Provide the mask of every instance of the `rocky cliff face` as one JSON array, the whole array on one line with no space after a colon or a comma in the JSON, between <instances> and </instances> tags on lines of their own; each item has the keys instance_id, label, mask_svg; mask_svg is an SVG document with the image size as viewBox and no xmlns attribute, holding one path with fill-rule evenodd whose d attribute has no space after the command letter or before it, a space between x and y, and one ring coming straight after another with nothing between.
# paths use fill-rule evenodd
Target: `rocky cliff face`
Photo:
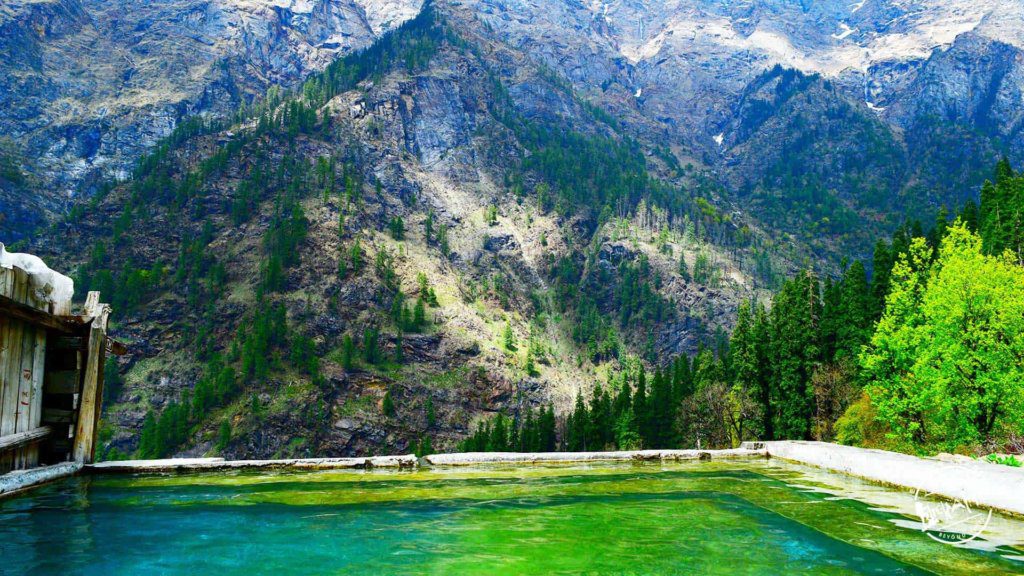
<instances>
[{"instance_id":1,"label":"rocky cliff face","mask_svg":"<svg viewBox=\"0 0 1024 576\"><path fill-rule=\"evenodd\" d=\"M173 129L181 119L198 114L225 116L273 86L289 87L344 53L369 45L385 31L413 16L419 9L419 0L346 1L318 0L186 0L170 2L75 0L30 0L4 3L0 14L0 132L20 144L29 171L39 179L37 197L31 203L6 194L2 198L4 212L28 213L8 220L20 226L5 225L8 235L24 230L20 225L44 212L62 214L73 194L92 194L104 179L126 177L137 158Z\"/></svg>"},{"instance_id":2,"label":"rocky cliff face","mask_svg":"<svg viewBox=\"0 0 1024 576\"><path fill-rule=\"evenodd\" d=\"M770 217L767 223L799 235L817 236L822 215L833 220L880 211L882 216L923 215L941 203L960 204L980 182L985 168L1000 155L1021 156L1020 117L1024 9L1018 3L994 1L885 0L802 2L597 1L569 3L528 0L513 2L474 1L460 3L501 36L566 76L581 93L608 108L642 134L671 147L681 160L713 171L734 194L735 202L749 206L751 190L761 185L776 196L800 195L796 188L815 187L814 195L834 197L835 210L783 220ZM764 76L777 66L823 80L785 87L785 97L765 93ZM859 252L867 248L854 242L843 249ZM833 180L851 172L853 176L840 184ZM831 175L811 182L809 174Z\"/></svg>"},{"instance_id":3,"label":"rocky cliff face","mask_svg":"<svg viewBox=\"0 0 1024 576\"><path fill-rule=\"evenodd\" d=\"M881 122L881 140L893 141L898 158L878 168L875 176L915 183L915 190L889 184L878 193L907 198L905 212L961 201L996 155L1024 155L1020 138L1024 10L1018 3L998 1L883 0L803 2L606 1L564 2L551 0L439 2L466 26L483 26L493 40L506 43L567 78L575 90L629 124L637 134L671 148L682 163L711 171L745 202L739 183L759 182L766 176L759 163L734 161L748 152L741 123L762 75L778 65L830 82L829 107L858 109L865 122ZM8 234L16 234L26 221L63 212L72 193L94 191L103 176L124 176L134 160L184 117L195 114L227 115L271 85L290 86L343 53L366 45L419 10L419 0L183 1L153 4L129 1L49 0L8 3L0 14L0 79L0 129L24 147L27 172L38 176L40 191L29 201L4 193ZM858 127L845 134L834 125L814 129L820 147L837 151L825 170L835 173L853 164L865 146L847 145L864 133ZM764 127L786 127L821 110L792 105L773 112L779 121ZM934 154L959 139L968 141L950 154ZM785 140L788 134L774 131L766 139ZM853 212L877 207L848 204ZM815 171L806 164L793 167L798 172ZM805 233L809 219L791 232Z\"/></svg>"}]
</instances>

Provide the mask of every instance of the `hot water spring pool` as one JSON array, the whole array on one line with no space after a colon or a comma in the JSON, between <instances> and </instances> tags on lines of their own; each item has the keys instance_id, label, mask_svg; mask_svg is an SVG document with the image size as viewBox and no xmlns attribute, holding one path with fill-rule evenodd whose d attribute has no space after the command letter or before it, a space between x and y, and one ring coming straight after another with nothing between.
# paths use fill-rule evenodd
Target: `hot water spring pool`
<instances>
[{"instance_id":1,"label":"hot water spring pool","mask_svg":"<svg viewBox=\"0 0 1024 576\"><path fill-rule=\"evenodd\" d=\"M1024 523L993 515L981 537L959 546L941 543L922 530L914 494L883 488L818 470L772 461L488 467L390 472L314 472L78 477L0 502L0 573L7 575L214 574L218 576L266 574L874 574L991 574L1024 572Z\"/></svg>"}]
</instances>

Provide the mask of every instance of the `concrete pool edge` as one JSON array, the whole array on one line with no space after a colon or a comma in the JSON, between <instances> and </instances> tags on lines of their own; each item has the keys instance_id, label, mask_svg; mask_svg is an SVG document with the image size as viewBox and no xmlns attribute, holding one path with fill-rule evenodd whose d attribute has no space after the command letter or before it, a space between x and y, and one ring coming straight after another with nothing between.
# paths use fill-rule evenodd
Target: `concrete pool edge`
<instances>
[{"instance_id":1,"label":"concrete pool edge","mask_svg":"<svg viewBox=\"0 0 1024 576\"><path fill-rule=\"evenodd\" d=\"M891 487L913 490L955 502L984 507L1017 517L1024 517L1024 470L978 461L951 462L877 450L817 442L794 441L746 442L740 448L727 450L653 450L602 452L506 453L472 453L438 454L418 458L412 454L391 456L230 461L219 458L207 458L113 461L81 466L70 462L0 476L0 499L61 478L81 473L97 474L118 473L184 473L241 470L340 470L452 468L482 465L580 464L610 462L674 462L687 461L773 458L819 468Z\"/></svg>"},{"instance_id":2,"label":"concrete pool edge","mask_svg":"<svg viewBox=\"0 0 1024 576\"><path fill-rule=\"evenodd\" d=\"M983 507L1016 517L1024 517L1024 469L978 461L952 462L879 450L808 441L772 441L760 443L747 443L765 447L769 457L823 469L893 487L917 491L924 495L934 496L957 503Z\"/></svg>"},{"instance_id":3,"label":"concrete pool edge","mask_svg":"<svg viewBox=\"0 0 1024 576\"><path fill-rule=\"evenodd\" d=\"M723 450L656 450L585 452L518 453L490 452L438 454L425 456L423 460L430 466L453 467L493 464L539 464L562 463L615 462L637 462L702 460L748 458L764 458L768 455L764 448L756 449L739 448Z\"/></svg>"},{"instance_id":4,"label":"concrete pool edge","mask_svg":"<svg viewBox=\"0 0 1024 576\"><path fill-rule=\"evenodd\" d=\"M258 460L225 460L221 458L204 458L110 461L85 466L84 471L91 474L225 471L238 470L328 470L365 469L404 469L438 467L455 467L498 464L535 464L556 463L680 461L722 459L767 458L766 449L739 449L722 450L651 450L595 452L507 453L470 453L436 454L418 458L413 454L405 455L369 457Z\"/></svg>"},{"instance_id":5,"label":"concrete pool edge","mask_svg":"<svg viewBox=\"0 0 1024 576\"><path fill-rule=\"evenodd\" d=\"M226 460L222 458L202 458L110 461L87 465L84 470L91 473L127 473L217 471L256 469L269 470L342 470L384 468L400 469L418 467L418 460L416 455L404 455L363 457L253 460Z\"/></svg>"}]
</instances>

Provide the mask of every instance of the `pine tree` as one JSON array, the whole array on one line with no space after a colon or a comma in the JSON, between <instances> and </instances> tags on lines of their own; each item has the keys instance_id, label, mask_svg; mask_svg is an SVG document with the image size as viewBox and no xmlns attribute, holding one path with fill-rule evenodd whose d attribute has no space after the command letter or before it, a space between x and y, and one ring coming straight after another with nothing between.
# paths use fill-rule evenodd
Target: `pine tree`
<instances>
[{"instance_id":1,"label":"pine tree","mask_svg":"<svg viewBox=\"0 0 1024 576\"><path fill-rule=\"evenodd\" d=\"M415 456L423 458L421 457L427 456L434 453L430 436L425 434L421 439L419 444L415 451Z\"/></svg>"},{"instance_id":2,"label":"pine tree","mask_svg":"<svg viewBox=\"0 0 1024 576\"><path fill-rule=\"evenodd\" d=\"M405 237L405 227L403 219L399 216L394 216L389 222L389 231L392 238L397 241L402 241Z\"/></svg>"},{"instance_id":3,"label":"pine tree","mask_svg":"<svg viewBox=\"0 0 1024 576\"><path fill-rule=\"evenodd\" d=\"M425 308L423 298L419 297L416 302L413 313L413 324L417 331L422 329L426 323Z\"/></svg>"},{"instance_id":4,"label":"pine tree","mask_svg":"<svg viewBox=\"0 0 1024 576\"><path fill-rule=\"evenodd\" d=\"M771 323L768 313L761 304L755 306L751 339L753 344L753 354L757 370L751 376L751 386L750 391L759 404L761 415L761 429L762 437L770 440L775 438L774 427L774 412L771 399L771 393L773 382L772 364Z\"/></svg>"},{"instance_id":5,"label":"pine tree","mask_svg":"<svg viewBox=\"0 0 1024 576\"><path fill-rule=\"evenodd\" d=\"M681 254L680 257L678 267L678 272L681 277L684 281L689 282L691 278L688 266L685 258L685 254Z\"/></svg>"},{"instance_id":6,"label":"pine tree","mask_svg":"<svg viewBox=\"0 0 1024 576\"><path fill-rule=\"evenodd\" d=\"M834 282L832 278L826 277L823 284L822 293L822 313L819 328L819 340L821 347L821 355L823 359L830 359L834 357L839 343L842 318L843 314L842 289L842 282ZM845 259L842 267L846 268Z\"/></svg>"},{"instance_id":7,"label":"pine tree","mask_svg":"<svg viewBox=\"0 0 1024 576\"><path fill-rule=\"evenodd\" d=\"M815 366L819 361L820 352L818 333L821 308L818 278L809 270L786 283L774 299L772 311L773 379L774 430L777 437L788 439L810 439L810 427L813 405L813 390L809 382Z\"/></svg>"},{"instance_id":8,"label":"pine tree","mask_svg":"<svg viewBox=\"0 0 1024 576\"><path fill-rule=\"evenodd\" d=\"M376 365L380 359L379 344L379 332L377 328L372 327L364 329L363 340L363 359L368 365Z\"/></svg>"},{"instance_id":9,"label":"pine tree","mask_svg":"<svg viewBox=\"0 0 1024 576\"><path fill-rule=\"evenodd\" d=\"M675 446L674 419L674 404L672 400L672 393L671 380L658 369L652 382L652 393L650 399L650 416L651 448L670 448Z\"/></svg>"},{"instance_id":10,"label":"pine tree","mask_svg":"<svg viewBox=\"0 0 1024 576\"><path fill-rule=\"evenodd\" d=\"M964 205L959 216L959 220L963 222L970 232L978 233L979 221L978 205L972 199L968 199Z\"/></svg>"},{"instance_id":11,"label":"pine tree","mask_svg":"<svg viewBox=\"0 0 1024 576\"><path fill-rule=\"evenodd\" d=\"M632 413L632 395L629 383L623 380L620 385L617 393L612 403L612 413L613 417L616 421L625 413Z\"/></svg>"},{"instance_id":12,"label":"pine tree","mask_svg":"<svg viewBox=\"0 0 1024 576\"><path fill-rule=\"evenodd\" d=\"M223 453L230 443L232 430L230 421L228 419L224 419L221 423L218 434L217 444L216 445L218 452Z\"/></svg>"},{"instance_id":13,"label":"pine tree","mask_svg":"<svg viewBox=\"0 0 1024 576\"><path fill-rule=\"evenodd\" d=\"M159 458L162 454L163 448L160 444L157 429L157 422L152 410L148 410L144 419L140 437L140 441L138 451L141 458L146 459Z\"/></svg>"},{"instance_id":14,"label":"pine tree","mask_svg":"<svg viewBox=\"0 0 1024 576\"><path fill-rule=\"evenodd\" d=\"M539 443L541 452L551 452L555 450L556 446L556 421L553 407L549 405L540 415L538 424L539 432Z\"/></svg>"},{"instance_id":15,"label":"pine tree","mask_svg":"<svg viewBox=\"0 0 1024 576\"><path fill-rule=\"evenodd\" d=\"M521 443L522 440L520 435L521 429L521 422L517 419L512 419L510 423L508 434L507 450L514 452L520 451Z\"/></svg>"},{"instance_id":16,"label":"pine tree","mask_svg":"<svg viewBox=\"0 0 1024 576\"><path fill-rule=\"evenodd\" d=\"M636 427L640 435L642 443L645 448L651 447L650 443L652 434L650 428L649 403L646 386L646 376L643 368L641 365L637 379L637 387L636 392L633 397L633 418Z\"/></svg>"},{"instance_id":17,"label":"pine tree","mask_svg":"<svg viewBox=\"0 0 1024 576\"><path fill-rule=\"evenodd\" d=\"M507 320L503 331L502 340L504 348L509 352L513 352L517 350L515 336L509 323Z\"/></svg>"},{"instance_id":18,"label":"pine tree","mask_svg":"<svg viewBox=\"0 0 1024 576\"><path fill-rule=\"evenodd\" d=\"M429 244L432 240L434 233L434 211L430 209L424 222L424 231L425 241Z\"/></svg>"},{"instance_id":19,"label":"pine tree","mask_svg":"<svg viewBox=\"0 0 1024 576\"><path fill-rule=\"evenodd\" d=\"M891 246L883 240L879 240L876 244L873 259L872 297L873 307L872 319L876 321L881 317L889 287L891 272L895 259Z\"/></svg>"},{"instance_id":20,"label":"pine tree","mask_svg":"<svg viewBox=\"0 0 1024 576\"><path fill-rule=\"evenodd\" d=\"M528 405L524 410L520 432L518 436L518 444L513 446L513 450L517 452L535 452L539 451L539 438L537 426L531 409Z\"/></svg>"},{"instance_id":21,"label":"pine tree","mask_svg":"<svg viewBox=\"0 0 1024 576\"><path fill-rule=\"evenodd\" d=\"M859 355L861 348L870 338L873 326L873 310L877 308L872 296L863 264L856 260L846 271L839 287L840 297L836 335L835 358L853 360Z\"/></svg>"},{"instance_id":22,"label":"pine tree","mask_svg":"<svg viewBox=\"0 0 1024 576\"><path fill-rule=\"evenodd\" d=\"M401 331L397 331L395 338L395 345L394 354L393 358L395 363L400 365L404 362L403 339Z\"/></svg>"},{"instance_id":23,"label":"pine tree","mask_svg":"<svg viewBox=\"0 0 1024 576\"><path fill-rule=\"evenodd\" d=\"M674 366L672 383L673 389L673 403L678 406L684 398L693 393L693 377L690 359L684 355L680 355L675 360L673 364Z\"/></svg>"},{"instance_id":24,"label":"pine tree","mask_svg":"<svg viewBox=\"0 0 1024 576\"><path fill-rule=\"evenodd\" d=\"M390 418L394 416L396 412L395 406L390 393L390 390L385 392L385 394L382 403L382 412L385 416Z\"/></svg>"},{"instance_id":25,"label":"pine tree","mask_svg":"<svg viewBox=\"0 0 1024 576\"><path fill-rule=\"evenodd\" d=\"M588 416L586 435L589 450L601 450L613 442L613 427L614 423L610 398L604 388L598 384L593 390Z\"/></svg>"},{"instance_id":26,"label":"pine tree","mask_svg":"<svg viewBox=\"0 0 1024 576\"><path fill-rule=\"evenodd\" d=\"M363 270L364 260L363 251L360 243L357 238L350 249L349 257L351 265L350 268L355 274L359 274Z\"/></svg>"},{"instance_id":27,"label":"pine tree","mask_svg":"<svg viewBox=\"0 0 1024 576\"><path fill-rule=\"evenodd\" d=\"M441 224L438 229L438 234L437 234L440 251L445 257L449 257L450 251L447 226L445 224Z\"/></svg>"},{"instance_id":28,"label":"pine tree","mask_svg":"<svg viewBox=\"0 0 1024 576\"><path fill-rule=\"evenodd\" d=\"M499 413L493 423L493 427L490 432L486 451L493 452L505 452L509 450L508 442L509 438L507 419L504 415Z\"/></svg>"},{"instance_id":29,"label":"pine tree","mask_svg":"<svg viewBox=\"0 0 1024 576\"><path fill-rule=\"evenodd\" d=\"M107 358L104 365L103 378L103 401L104 405L110 405L114 403L120 395L124 382L119 370L119 366L115 358L111 356Z\"/></svg>"},{"instance_id":30,"label":"pine tree","mask_svg":"<svg viewBox=\"0 0 1024 576\"><path fill-rule=\"evenodd\" d=\"M436 415L434 405L432 398L428 396L425 402L426 425L428 429L432 429L436 424Z\"/></svg>"},{"instance_id":31,"label":"pine tree","mask_svg":"<svg viewBox=\"0 0 1024 576\"><path fill-rule=\"evenodd\" d=\"M347 372L352 370L356 354L355 345L352 338L348 333L343 336L341 359L342 368Z\"/></svg>"},{"instance_id":32,"label":"pine tree","mask_svg":"<svg viewBox=\"0 0 1024 576\"><path fill-rule=\"evenodd\" d=\"M566 432L567 436L566 444L569 451L585 451L589 449L587 442L587 431L589 420L589 415L583 399L582 392L578 392L573 411L567 424L567 428Z\"/></svg>"}]
</instances>

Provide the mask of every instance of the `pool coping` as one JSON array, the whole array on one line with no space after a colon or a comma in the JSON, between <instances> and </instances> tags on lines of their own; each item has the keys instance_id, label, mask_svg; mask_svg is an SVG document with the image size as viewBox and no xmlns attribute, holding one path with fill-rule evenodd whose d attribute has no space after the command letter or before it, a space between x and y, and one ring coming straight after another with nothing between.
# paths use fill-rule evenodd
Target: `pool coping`
<instances>
[{"instance_id":1,"label":"pool coping","mask_svg":"<svg viewBox=\"0 0 1024 576\"><path fill-rule=\"evenodd\" d=\"M951 461L934 458L925 458L880 450L809 441L772 441L754 444L764 446L771 458L812 466L892 487L911 490L924 496L938 497L960 505L982 507L1015 517L1024 517L1024 469L970 459Z\"/></svg>"},{"instance_id":2,"label":"pool coping","mask_svg":"<svg viewBox=\"0 0 1024 576\"><path fill-rule=\"evenodd\" d=\"M740 448L721 450L649 450L627 451L524 453L504 452L478 452L428 455L422 459L428 466L454 467L493 464L538 464L561 463L614 462L634 461L639 462L758 458L765 458L769 455L764 448Z\"/></svg>"},{"instance_id":3,"label":"pool coping","mask_svg":"<svg viewBox=\"0 0 1024 576\"><path fill-rule=\"evenodd\" d=\"M745 442L740 448L725 450L649 450L593 452L507 453L470 453L436 454L418 458L413 454L369 457L251 460L226 460L222 458L202 458L114 461L85 465L64 463L0 475L0 499L75 474L189 473L238 470L343 470L447 468L481 465L529 465L616 462L668 462L714 460L773 458L819 468L896 488L910 490L962 504L983 507L1016 517L1024 517L1024 470L975 460L947 461L879 450L808 441L773 441L769 442Z\"/></svg>"},{"instance_id":4,"label":"pool coping","mask_svg":"<svg viewBox=\"0 0 1024 576\"><path fill-rule=\"evenodd\" d=\"M391 468L415 468L418 464L416 455L404 455L367 457L248 460L226 460L222 458L201 458L110 461L86 465L85 471L91 473L136 473L159 472L182 472L216 470L235 470L254 469L277 470L293 469L298 470L329 470Z\"/></svg>"}]
</instances>

